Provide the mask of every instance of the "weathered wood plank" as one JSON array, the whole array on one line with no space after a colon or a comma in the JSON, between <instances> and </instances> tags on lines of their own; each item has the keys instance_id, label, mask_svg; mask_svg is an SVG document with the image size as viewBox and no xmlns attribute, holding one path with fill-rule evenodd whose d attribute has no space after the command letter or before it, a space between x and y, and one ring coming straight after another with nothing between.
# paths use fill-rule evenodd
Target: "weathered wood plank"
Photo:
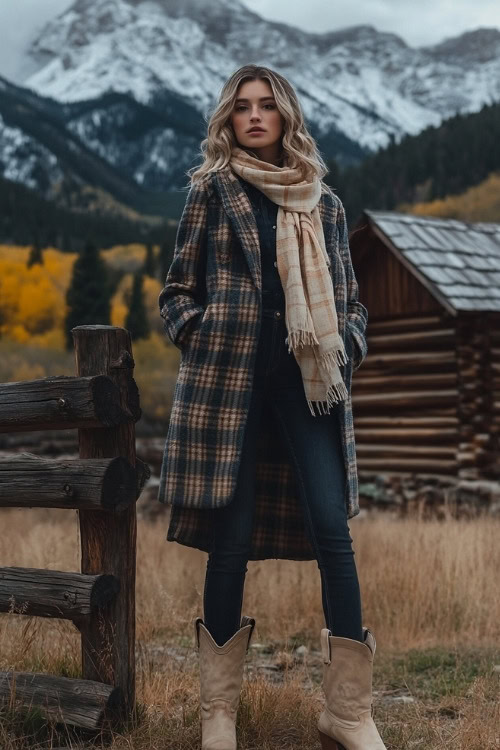
<instances>
[{"instance_id":1,"label":"weathered wood plank","mask_svg":"<svg viewBox=\"0 0 500 750\"><path fill-rule=\"evenodd\" d=\"M0 569L0 612L9 612L31 616L53 617L82 622L82 618L88 617L95 607L102 607L113 599L119 591L120 584L115 576L105 574L92 576L61 571L30 568L6 567Z\"/></svg>"},{"instance_id":2,"label":"weathered wood plank","mask_svg":"<svg viewBox=\"0 0 500 750\"><path fill-rule=\"evenodd\" d=\"M385 332L399 331L420 330L425 329L427 330L445 327L445 322L440 316L422 315L416 315L408 317L402 317L392 316L387 319L374 319L370 316L368 324L368 334L387 333Z\"/></svg>"},{"instance_id":3,"label":"weathered wood plank","mask_svg":"<svg viewBox=\"0 0 500 750\"><path fill-rule=\"evenodd\" d=\"M364 415L356 417L355 426L366 427L377 427L402 428L406 429L421 428L426 428L438 430L449 428L457 428L459 423L457 416L435 416L431 413L419 416L401 415L393 415L389 416L381 415Z\"/></svg>"},{"instance_id":4,"label":"weathered wood plank","mask_svg":"<svg viewBox=\"0 0 500 750\"><path fill-rule=\"evenodd\" d=\"M136 475L136 469L123 457L65 460L45 459L26 452L0 459L0 507L34 507L105 510L123 511L137 500L140 481Z\"/></svg>"},{"instance_id":5,"label":"weathered wood plank","mask_svg":"<svg viewBox=\"0 0 500 750\"><path fill-rule=\"evenodd\" d=\"M105 514L90 510L79 510L81 545L81 571L87 574L110 573L125 583L111 603L99 611L99 617L92 613L88 624L82 628L82 665L84 678L95 679L121 687L128 712L135 711L135 590L136 568L136 508L133 504L119 514ZM90 376L103 372L113 379L124 399L130 400L130 394L135 393L137 410L140 411L138 390L133 379L134 361L131 352L130 332L123 328L96 325L92 326L79 326L72 329L78 376ZM78 430L81 459L122 456L136 467L135 444L135 424L131 422L114 428Z\"/></svg>"},{"instance_id":6,"label":"weathered wood plank","mask_svg":"<svg viewBox=\"0 0 500 750\"><path fill-rule=\"evenodd\" d=\"M29 711L36 708L48 719L56 722L68 724L90 729L99 729L109 721L113 723L122 716L124 707L123 694L120 688L93 681L67 678L50 675L25 672L0 672L0 703L7 704L13 710Z\"/></svg>"},{"instance_id":7,"label":"weathered wood plank","mask_svg":"<svg viewBox=\"0 0 500 750\"><path fill-rule=\"evenodd\" d=\"M376 393L363 393L357 394L354 408L362 410L370 408L380 409L381 407L394 409L415 408L420 408L436 406L451 406L455 404L457 400L457 393L455 389L444 389L433 392L429 391L415 390Z\"/></svg>"},{"instance_id":8,"label":"weathered wood plank","mask_svg":"<svg viewBox=\"0 0 500 750\"><path fill-rule=\"evenodd\" d=\"M451 445L455 444L458 440L458 433L457 429L447 428L440 429L422 428L418 428L408 426L400 428L396 428L373 427L369 429L356 427L355 433L357 445L361 445L363 442L367 444L371 443L375 445L390 443L397 440L399 444L415 445L414 444L424 445L445 443Z\"/></svg>"},{"instance_id":9,"label":"weathered wood plank","mask_svg":"<svg viewBox=\"0 0 500 750\"><path fill-rule=\"evenodd\" d=\"M101 374L79 377L63 376L51 376L35 380L3 383L0 384L0 432L15 432L52 429L70 429L90 427L97 428L123 424L138 420L140 415L137 411L136 399L132 398L129 402L122 403L119 390L111 378Z\"/></svg>"},{"instance_id":10,"label":"weathered wood plank","mask_svg":"<svg viewBox=\"0 0 500 750\"><path fill-rule=\"evenodd\" d=\"M396 472L425 474L434 475L443 475L456 474L458 464L454 461L436 460L425 458L410 458L406 457L402 458L382 457L373 458L363 457L359 457L358 462L360 470L378 473Z\"/></svg>"},{"instance_id":11,"label":"weathered wood plank","mask_svg":"<svg viewBox=\"0 0 500 750\"><path fill-rule=\"evenodd\" d=\"M353 394L363 391L383 390L385 391L413 387L428 388L431 390L435 390L440 387L456 387L457 382L457 377L455 372L442 373L425 373L417 374L411 373L387 374L376 376L366 375L361 368L359 374L357 372L352 384L352 390Z\"/></svg>"},{"instance_id":12,"label":"weathered wood plank","mask_svg":"<svg viewBox=\"0 0 500 750\"><path fill-rule=\"evenodd\" d=\"M391 353L381 352L371 352L368 340L368 354L363 366L364 375L382 376L387 373L422 372L453 372L457 369L456 354L454 350L429 351L430 350Z\"/></svg>"},{"instance_id":13,"label":"weathered wood plank","mask_svg":"<svg viewBox=\"0 0 500 750\"><path fill-rule=\"evenodd\" d=\"M409 349L414 351L419 348L441 348L444 346L452 346L455 339L455 330L451 328L433 330L405 331L404 333L387 331L382 334L369 334L368 343L370 351L379 350L389 351L390 350Z\"/></svg>"},{"instance_id":14,"label":"weathered wood plank","mask_svg":"<svg viewBox=\"0 0 500 750\"><path fill-rule=\"evenodd\" d=\"M454 460L456 455L456 446L426 445L414 445L410 443L405 444L399 443L364 443L360 441L357 444L357 457L386 456L393 458L408 456L413 457L427 457L430 459L447 459Z\"/></svg>"}]
</instances>

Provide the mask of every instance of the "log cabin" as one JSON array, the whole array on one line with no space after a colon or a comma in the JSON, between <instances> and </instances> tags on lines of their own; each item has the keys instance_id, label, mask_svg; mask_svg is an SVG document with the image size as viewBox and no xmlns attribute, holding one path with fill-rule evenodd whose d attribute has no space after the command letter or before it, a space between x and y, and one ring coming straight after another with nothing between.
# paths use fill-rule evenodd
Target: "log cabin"
<instances>
[{"instance_id":1,"label":"log cabin","mask_svg":"<svg viewBox=\"0 0 500 750\"><path fill-rule=\"evenodd\" d=\"M428 483L445 487L486 482L495 489L495 498L500 498L500 223L473 223L451 219L412 215L392 211L364 210L350 234L351 255L359 288L359 299L368 309L367 356L353 377L352 394L361 500L366 482L388 475L410 478L412 490ZM402 480L396 487L403 494L410 484Z\"/></svg>"}]
</instances>

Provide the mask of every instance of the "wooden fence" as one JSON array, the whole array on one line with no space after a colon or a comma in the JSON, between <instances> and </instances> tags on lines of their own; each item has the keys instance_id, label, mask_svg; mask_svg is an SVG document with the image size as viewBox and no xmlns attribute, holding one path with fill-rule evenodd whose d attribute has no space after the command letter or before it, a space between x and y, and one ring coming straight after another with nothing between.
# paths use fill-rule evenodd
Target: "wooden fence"
<instances>
[{"instance_id":1,"label":"wooden fence","mask_svg":"<svg viewBox=\"0 0 500 750\"><path fill-rule=\"evenodd\" d=\"M28 453L16 454L0 460L0 507L68 508L78 510L81 545L81 573L25 568L0 568L0 611L23 615L64 618L72 621L82 634L82 680L35 673L0 672L0 702L7 702L10 707L35 708L52 720L93 729L130 715L135 709L135 620L136 502L150 474L149 467L135 456L135 423L141 416L138 390L133 377L134 364L129 331L120 327L94 325L77 327L72 330L75 349L76 377L56 376L29 381L0 384L0 433L54 429L78 429L79 458L75 460L47 460Z\"/></svg>"}]
</instances>

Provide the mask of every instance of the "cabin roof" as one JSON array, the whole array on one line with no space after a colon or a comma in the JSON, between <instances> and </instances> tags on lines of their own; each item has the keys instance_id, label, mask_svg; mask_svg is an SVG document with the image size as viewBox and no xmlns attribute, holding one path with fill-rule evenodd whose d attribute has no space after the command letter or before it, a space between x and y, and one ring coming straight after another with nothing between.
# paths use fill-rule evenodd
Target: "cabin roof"
<instances>
[{"instance_id":1,"label":"cabin roof","mask_svg":"<svg viewBox=\"0 0 500 750\"><path fill-rule=\"evenodd\" d=\"M394 249L427 279L429 289L440 299L445 299L451 307L458 311L478 311L483 310L500 311L500 223L472 222L435 217L418 216L390 211L368 210L363 212L380 231L379 236L387 238Z\"/></svg>"}]
</instances>

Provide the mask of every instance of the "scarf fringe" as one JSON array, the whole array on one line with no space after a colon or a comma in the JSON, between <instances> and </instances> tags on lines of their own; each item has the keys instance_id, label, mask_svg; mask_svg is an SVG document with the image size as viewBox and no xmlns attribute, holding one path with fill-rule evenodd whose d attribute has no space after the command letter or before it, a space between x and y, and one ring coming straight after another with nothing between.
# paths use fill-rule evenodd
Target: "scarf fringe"
<instances>
[{"instance_id":1,"label":"scarf fringe","mask_svg":"<svg viewBox=\"0 0 500 750\"><path fill-rule=\"evenodd\" d=\"M342 366L346 364L348 360L347 356L342 345L342 348L329 351L325 353L321 356L321 364L329 371L336 366Z\"/></svg>"},{"instance_id":2,"label":"scarf fringe","mask_svg":"<svg viewBox=\"0 0 500 750\"><path fill-rule=\"evenodd\" d=\"M294 350L305 345L309 346L318 345L319 343L314 332L302 330L290 332L284 342L288 344L288 351L289 353Z\"/></svg>"},{"instance_id":3,"label":"scarf fringe","mask_svg":"<svg viewBox=\"0 0 500 750\"><path fill-rule=\"evenodd\" d=\"M341 380L339 383L330 385L327 391L327 402L332 406L340 401L346 400L348 397L348 392L346 388L345 383Z\"/></svg>"},{"instance_id":4,"label":"scarf fringe","mask_svg":"<svg viewBox=\"0 0 500 750\"><path fill-rule=\"evenodd\" d=\"M288 345L288 353L300 347L318 345L319 343L314 332L299 330L288 334L284 343ZM339 336L340 343L340 347L324 353L321 357L321 363L328 372L335 366L342 366L348 363L348 359L342 341Z\"/></svg>"},{"instance_id":5,"label":"scarf fringe","mask_svg":"<svg viewBox=\"0 0 500 750\"><path fill-rule=\"evenodd\" d=\"M320 414L330 414L330 407L332 407L338 403L347 399L348 397L348 392L343 381L339 383L330 385L327 391L327 401L312 401L308 399L307 402L312 416L317 416L314 411L314 406L315 404Z\"/></svg>"}]
</instances>

